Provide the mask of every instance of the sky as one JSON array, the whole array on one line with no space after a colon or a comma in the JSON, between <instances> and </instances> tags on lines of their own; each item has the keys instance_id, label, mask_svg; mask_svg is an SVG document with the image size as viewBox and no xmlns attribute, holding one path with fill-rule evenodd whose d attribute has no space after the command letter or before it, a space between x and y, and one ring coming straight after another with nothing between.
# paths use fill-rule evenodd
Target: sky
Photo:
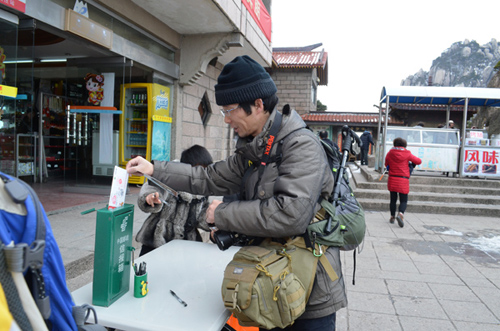
<instances>
[{"instance_id":1,"label":"sky","mask_svg":"<svg viewBox=\"0 0 500 331\"><path fill-rule=\"evenodd\" d=\"M500 0L422 0L416 1L394 0L360 0L356 1L342 0L273 0L271 9L272 23L272 47L299 47L320 43L324 44L313 51L325 50L328 54L328 86L320 86L318 90L318 100L327 105L328 111L343 112L375 112L379 111L372 105L378 105L382 88L386 86L399 86L402 80L422 69L428 72L433 61L455 42L473 39L481 45L488 43L493 38L500 42L500 27L498 23Z\"/></svg>"}]
</instances>

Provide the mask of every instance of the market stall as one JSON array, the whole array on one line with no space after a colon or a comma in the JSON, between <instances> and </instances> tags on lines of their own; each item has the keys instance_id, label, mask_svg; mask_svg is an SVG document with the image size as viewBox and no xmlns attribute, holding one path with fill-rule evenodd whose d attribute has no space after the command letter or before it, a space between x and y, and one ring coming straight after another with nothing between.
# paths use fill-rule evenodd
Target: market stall
<instances>
[{"instance_id":1,"label":"market stall","mask_svg":"<svg viewBox=\"0 0 500 331\"><path fill-rule=\"evenodd\" d=\"M446 122L448 122L450 113L449 108L453 105L463 105L463 118L461 132L466 132L460 139L460 144L458 164L458 170L461 176L500 177L498 166L500 158L500 143L495 139L492 146L490 139L484 137L484 130L467 130L467 112L469 106L494 107L500 107L500 88L479 88L419 86L399 86L395 87L383 87L379 104L379 131L381 135L377 148L375 169L381 172L383 168L383 163L387 148L388 121L391 105L396 104L431 105L447 105ZM470 140L466 143L469 138L476 138L480 140L479 144L472 145ZM483 132L483 138L474 137L481 134L475 132Z\"/></svg>"},{"instance_id":2,"label":"market stall","mask_svg":"<svg viewBox=\"0 0 500 331\"><path fill-rule=\"evenodd\" d=\"M459 145L460 137L459 130L454 129L428 128L404 127L387 127L384 160L386 155L393 146L393 140L399 137L407 140L407 149L411 151L414 155L422 159L422 163L415 168L416 170L441 172L458 173L459 165Z\"/></svg>"}]
</instances>

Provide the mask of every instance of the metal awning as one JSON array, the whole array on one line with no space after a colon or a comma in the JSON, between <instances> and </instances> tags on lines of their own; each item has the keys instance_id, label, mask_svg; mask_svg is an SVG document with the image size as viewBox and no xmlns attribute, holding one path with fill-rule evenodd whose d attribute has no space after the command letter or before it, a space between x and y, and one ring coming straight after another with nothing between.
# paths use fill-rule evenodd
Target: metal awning
<instances>
[{"instance_id":1,"label":"metal awning","mask_svg":"<svg viewBox=\"0 0 500 331\"><path fill-rule=\"evenodd\" d=\"M403 86L397 86L395 87L383 87L381 94L380 103L397 103L420 104L458 105L465 105L465 99L469 99L468 106L479 106L500 107L500 88L481 88L459 87Z\"/></svg>"}]
</instances>

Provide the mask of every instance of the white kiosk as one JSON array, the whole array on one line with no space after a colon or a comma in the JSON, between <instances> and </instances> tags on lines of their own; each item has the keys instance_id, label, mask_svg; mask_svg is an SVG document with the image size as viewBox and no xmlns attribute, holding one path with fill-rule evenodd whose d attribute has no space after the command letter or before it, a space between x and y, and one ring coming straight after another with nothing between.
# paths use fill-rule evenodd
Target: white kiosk
<instances>
[{"instance_id":1,"label":"white kiosk","mask_svg":"<svg viewBox=\"0 0 500 331\"><path fill-rule=\"evenodd\" d=\"M459 165L459 145L460 137L459 130L454 129L403 127L387 127L384 160L386 155L393 146L393 140L399 137L407 140L407 148L414 155L422 159L422 164L418 165L415 170L431 171L453 173L458 173Z\"/></svg>"}]
</instances>

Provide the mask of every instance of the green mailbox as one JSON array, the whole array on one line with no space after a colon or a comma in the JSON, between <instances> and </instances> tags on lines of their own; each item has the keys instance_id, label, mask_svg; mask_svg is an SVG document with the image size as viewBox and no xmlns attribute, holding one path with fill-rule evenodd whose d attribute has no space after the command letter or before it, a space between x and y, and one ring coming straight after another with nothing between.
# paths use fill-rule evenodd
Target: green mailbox
<instances>
[{"instance_id":1,"label":"green mailbox","mask_svg":"<svg viewBox=\"0 0 500 331\"><path fill-rule=\"evenodd\" d=\"M129 291L130 274L131 266L131 256L133 233L134 205L130 204L124 204L123 206L112 209L105 208L97 210L94 259L94 266L92 296L92 304L94 305L107 307Z\"/></svg>"}]
</instances>

